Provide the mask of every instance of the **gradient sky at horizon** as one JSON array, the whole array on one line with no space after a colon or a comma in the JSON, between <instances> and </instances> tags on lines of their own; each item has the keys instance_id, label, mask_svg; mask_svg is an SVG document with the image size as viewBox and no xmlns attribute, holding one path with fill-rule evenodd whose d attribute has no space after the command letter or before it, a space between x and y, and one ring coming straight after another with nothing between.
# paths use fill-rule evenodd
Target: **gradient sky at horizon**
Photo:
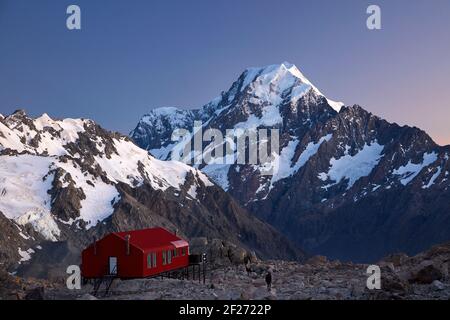
<instances>
[{"instance_id":1,"label":"gradient sky at horizon","mask_svg":"<svg viewBox=\"0 0 450 320\"><path fill-rule=\"evenodd\" d=\"M405 0L387 1L343 0L339 1L261 0L230 1L184 0L153 1L135 0L69 0L0 0L0 113L8 114L19 108L26 109L33 117L47 112L52 117L81 117L93 119L106 128L126 133L133 129L142 115L152 109L161 106L199 107L226 90L245 68L289 61L294 64L329 98L350 104L358 104L389 121L416 126L426 131L440 144L450 144L450 58L450 0ZM82 12L82 31L69 31L66 27L66 7L71 4L80 5ZM382 31L369 31L366 26L368 4L378 4L382 11Z\"/></svg>"}]
</instances>

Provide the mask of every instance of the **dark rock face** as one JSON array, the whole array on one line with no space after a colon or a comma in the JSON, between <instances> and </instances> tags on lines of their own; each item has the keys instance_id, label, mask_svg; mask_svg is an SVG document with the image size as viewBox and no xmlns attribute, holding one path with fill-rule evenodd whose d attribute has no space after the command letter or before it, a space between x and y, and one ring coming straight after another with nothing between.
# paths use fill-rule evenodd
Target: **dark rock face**
<instances>
[{"instance_id":1,"label":"dark rock face","mask_svg":"<svg viewBox=\"0 0 450 320\"><path fill-rule=\"evenodd\" d=\"M19 275L56 279L65 276L67 265L79 263L81 250L92 242L93 237L99 238L111 232L160 226L179 233L187 239L194 237L205 237L225 240L237 247L252 251L262 258L302 259L304 254L272 227L250 214L231 197L199 171L183 164L156 160L134 144L126 137L105 130L90 120L74 119L54 120L45 115L36 119L29 118L23 111L0 120L0 155L2 162L0 170L5 177L0 183L0 212L0 268L17 271Z\"/></svg>"},{"instance_id":2,"label":"dark rock face","mask_svg":"<svg viewBox=\"0 0 450 320\"><path fill-rule=\"evenodd\" d=\"M52 198L52 212L57 216L64 221L70 221L70 219L75 219L79 216L79 212L81 208L81 200L85 199L86 197L82 189L80 188L76 188L74 182L71 177L70 173L68 173L63 169L59 168L54 171L55 176L53 180L53 188L49 192ZM65 187L63 186L63 182L68 185Z\"/></svg>"},{"instance_id":3,"label":"dark rock face","mask_svg":"<svg viewBox=\"0 0 450 320\"><path fill-rule=\"evenodd\" d=\"M30 245L32 241L23 238L18 231L17 227L15 223L5 217L1 211L0 213L0 269L8 269L21 259L21 257L17 250L20 248L26 250Z\"/></svg>"},{"instance_id":4,"label":"dark rock face","mask_svg":"<svg viewBox=\"0 0 450 320\"><path fill-rule=\"evenodd\" d=\"M314 254L321 254L335 259L369 262L393 252L402 251L412 255L430 246L450 239L450 203L446 200L450 195L450 146L439 146L424 132L417 128L392 124L374 115L357 105L338 108L335 103L327 99L288 63L244 72L228 91L202 108L186 113L181 119L174 117L183 113L177 109L157 109L144 116L130 136L142 147L161 159L170 159L173 144L168 137L175 127L191 131L194 119L204 121L204 129L211 128L218 129L225 135L227 129L246 128L280 129L281 160L272 162L281 168L274 176L263 176L259 166L231 164L214 168L203 164L198 167L213 179L252 213L271 224L300 246ZM161 140L154 137L153 128L165 121L176 118L166 130L161 126L157 137L165 136Z\"/></svg>"},{"instance_id":5,"label":"dark rock face","mask_svg":"<svg viewBox=\"0 0 450 320\"><path fill-rule=\"evenodd\" d=\"M201 202L184 201L177 197L170 196L160 191L154 191L150 188L141 187L132 189L128 186L121 185L122 191L121 201L116 208L115 213L111 218L106 220L104 226L99 226L100 230L116 231L142 228L142 225L161 226L173 231L178 230L187 238L200 237L223 239L229 242L247 249L256 251L258 256L262 258L277 258L290 257L296 259L303 259L303 254L273 228L249 214L228 195L216 186L206 188L198 187L197 192L203 192Z\"/></svg>"}]
</instances>

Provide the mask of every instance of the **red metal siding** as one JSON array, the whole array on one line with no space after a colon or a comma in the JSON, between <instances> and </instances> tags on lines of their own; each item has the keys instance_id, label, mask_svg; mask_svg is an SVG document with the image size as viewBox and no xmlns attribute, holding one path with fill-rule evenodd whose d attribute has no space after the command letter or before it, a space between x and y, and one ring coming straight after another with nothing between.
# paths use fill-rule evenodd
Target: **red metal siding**
<instances>
[{"instance_id":1,"label":"red metal siding","mask_svg":"<svg viewBox=\"0 0 450 320\"><path fill-rule=\"evenodd\" d=\"M148 250L144 252L144 257L142 267L144 271L143 273L145 277L156 275L163 272L179 269L189 265L188 247L185 247L186 253L183 257L181 254L181 248L177 248L177 249L173 246L166 246L168 247L159 248L155 250ZM169 264L163 265L163 251L174 250L178 250L178 257L172 257L172 262ZM148 268L147 263L147 255L151 253L157 253L157 266L153 268Z\"/></svg>"},{"instance_id":2,"label":"red metal siding","mask_svg":"<svg viewBox=\"0 0 450 320\"><path fill-rule=\"evenodd\" d=\"M161 228L150 229L116 233L111 234L96 242L96 254L94 254L94 243L82 252L82 273L85 278L98 278L109 274L109 257L117 257L117 276L121 278L138 278L154 276L163 272L174 270L188 266L189 262L189 249L188 245L184 246L185 252L183 257L181 248L177 242L178 249L174 246L173 241L181 240L180 238ZM163 251L177 250L178 254L176 258L172 256L172 263L163 265ZM148 268L147 263L147 255L150 253L156 253L157 262L155 267ZM127 241L125 236L130 234L130 251L127 256Z\"/></svg>"},{"instance_id":3,"label":"red metal siding","mask_svg":"<svg viewBox=\"0 0 450 320\"><path fill-rule=\"evenodd\" d=\"M96 278L101 277L109 273L109 257L117 257L117 275L122 278L141 277L143 274L143 270L141 262L143 258L143 251L130 245L130 254L126 255L126 241L125 241L114 234L111 234L96 242L97 250L96 248L97 254L94 254L94 245L89 246L82 254L82 273L85 278Z\"/></svg>"}]
</instances>

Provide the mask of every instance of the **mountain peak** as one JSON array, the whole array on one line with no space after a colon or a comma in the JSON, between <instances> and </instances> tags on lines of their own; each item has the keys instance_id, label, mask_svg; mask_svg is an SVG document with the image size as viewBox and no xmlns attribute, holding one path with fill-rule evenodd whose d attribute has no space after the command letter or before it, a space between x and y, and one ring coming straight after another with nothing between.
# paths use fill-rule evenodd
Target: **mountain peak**
<instances>
[{"instance_id":1,"label":"mountain peak","mask_svg":"<svg viewBox=\"0 0 450 320\"><path fill-rule=\"evenodd\" d=\"M23 109L18 109L14 111L12 115L15 115L26 116L26 111Z\"/></svg>"},{"instance_id":2,"label":"mountain peak","mask_svg":"<svg viewBox=\"0 0 450 320\"><path fill-rule=\"evenodd\" d=\"M242 78L241 91L244 91L250 89L253 93L262 98L267 98L274 90L280 95L287 91L291 91L291 99L296 100L307 92L312 90L316 95L321 96L327 99L328 103L335 111L339 112L344 103L331 100L325 97L317 87L312 84L297 67L296 65L286 61L279 64L275 64L262 67L255 67L246 69L241 77Z\"/></svg>"},{"instance_id":3,"label":"mountain peak","mask_svg":"<svg viewBox=\"0 0 450 320\"><path fill-rule=\"evenodd\" d=\"M246 69L245 73L247 77L250 77L250 79L247 78L250 82L255 80L260 77L264 77L270 80L274 81L282 79L287 77L297 79L303 83L309 85L318 91L316 87L312 85L312 84L297 67L298 66L286 61L279 64L274 64L262 67L254 67Z\"/></svg>"}]
</instances>

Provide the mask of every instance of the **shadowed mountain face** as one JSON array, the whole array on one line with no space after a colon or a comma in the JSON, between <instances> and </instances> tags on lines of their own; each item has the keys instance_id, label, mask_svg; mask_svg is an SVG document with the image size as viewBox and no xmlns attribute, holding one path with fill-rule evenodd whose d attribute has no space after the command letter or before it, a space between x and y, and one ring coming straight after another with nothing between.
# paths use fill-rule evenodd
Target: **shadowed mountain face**
<instances>
[{"instance_id":1,"label":"shadowed mountain face","mask_svg":"<svg viewBox=\"0 0 450 320\"><path fill-rule=\"evenodd\" d=\"M1 266L10 270L18 270L19 274L46 277L64 273L68 264L79 263L81 249L91 242L94 236L98 238L109 232L161 226L173 231L177 230L184 237L203 237L223 239L249 250L264 258L301 259L303 255L272 227L250 214L199 170L178 162L158 160L139 148L128 138L119 134L106 131L91 120L77 119L54 120L45 115L33 120L22 111L18 111L11 115L0 119L0 258Z\"/></svg>"},{"instance_id":2,"label":"shadowed mountain face","mask_svg":"<svg viewBox=\"0 0 450 320\"><path fill-rule=\"evenodd\" d=\"M143 117L130 135L138 145L160 159L167 160L173 156L177 144L171 140L172 132L181 128L192 132L195 121L202 121L203 129L212 128L220 130L225 137L226 129L278 129L280 134L280 153L268 164L275 169L273 176L261 175L263 165L239 165L232 163L195 165L255 215L270 223L307 251L345 260L372 261L392 252L403 251L412 255L437 243L450 240L449 163L450 147L437 146L426 133L416 128L389 123L358 106L346 106L328 99L294 66L288 63L248 69L232 84L231 88L198 110L170 108L155 109ZM192 136L182 143L192 143ZM208 143L203 143L203 150L207 150Z\"/></svg>"}]
</instances>

